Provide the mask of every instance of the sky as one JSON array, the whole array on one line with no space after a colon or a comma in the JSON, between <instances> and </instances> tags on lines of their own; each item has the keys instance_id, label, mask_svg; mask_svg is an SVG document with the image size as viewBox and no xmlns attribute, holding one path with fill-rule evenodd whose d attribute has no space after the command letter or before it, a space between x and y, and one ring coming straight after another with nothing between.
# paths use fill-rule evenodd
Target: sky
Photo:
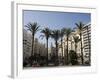
<instances>
[{"instance_id":1,"label":"sky","mask_svg":"<svg viewBox=\"0 0 100 80\"><path fill-rule=\"evenodd\" d=\"M90 21L91 23L91 14L89 13L82 13L68 12L61 12L47 11L42 11L28 10L24 10L23 13L23 18L24 26L28 24L30 22L37 22L40 26L41 29L45 28L43 27L48 27L53 30L56 29L60 29L64 27L67 28L71 28L72 29L76 27L75 24L76 23L80 22L80 21L84 23L85 24L89 23ZM41 39L40 36L42 33L39 32L41 31L38 31L35 36L35 38L38 38L39 42L42 43L46 43L46 42L45 38ZM54 40L53 39L49 39L49 48L52 42L53 46L54 44Z\"/></svg>"}]
</instances>

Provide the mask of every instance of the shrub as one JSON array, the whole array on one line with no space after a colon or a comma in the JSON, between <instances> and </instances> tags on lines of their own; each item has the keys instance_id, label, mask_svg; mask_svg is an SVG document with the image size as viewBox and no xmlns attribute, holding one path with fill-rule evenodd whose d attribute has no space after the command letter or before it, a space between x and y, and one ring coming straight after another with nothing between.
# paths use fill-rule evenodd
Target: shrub
<instances>
[{"instance_id":1,"label":"shrub","mask_svg":"<svg viewBox=\"0 0 100 80\"><path fill-rule=\"evenodd\" d=\"M78 63L77 59L77 55L75 51L71 50L70 50L69 54L70 58L70 61L72 65L77 65Z\"/></svg>"}]
</instances>

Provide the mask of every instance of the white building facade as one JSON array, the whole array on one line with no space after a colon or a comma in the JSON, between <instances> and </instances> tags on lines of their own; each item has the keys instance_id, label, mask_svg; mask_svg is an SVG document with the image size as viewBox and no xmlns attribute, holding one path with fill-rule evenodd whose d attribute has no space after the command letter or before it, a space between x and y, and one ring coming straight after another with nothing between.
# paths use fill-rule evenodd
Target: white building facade
<instances>
[{"instance_id":1,"label":"white building facade","mask_svg":"<svg viewBox=\"0 0 100 80\"><path fill-rule=\"evenodd\" d=\"M28 31L24 29L23 30L23 59L27 58L27 57L31 56L32 44L32 34ZM45 44L39 42L37 38L35 38L34 43L34 49L33 49L35 54L38 54L42 56L46 56L46 49Z\"/></svg>"},{"instance_id":2,"label":"white building facade","mask_svg":"<svg viewBox=\"0 0 100 80\"><path fill-rule=\"evenodd\" d=\"M91 24L89 23L88 25L87 23L83 29L83 34L82 32L83 36L83 49L84 57L84 61L89 61L89 60L91 56Z\"/></svg>"},{"instance_id":3,"label":"white building facade","mask_svg":"<svg viewBox=\"0 0 100 80\"><path fill-rule=\"evenodd\" d=\"M23 58L25 59L27 57L31 56L31 49L32 37L31 35L27 30L23 29Z\"/></svg>"},{"instance_id":4,"label":"white building facade","mask_svg":"<svg viewBox=\"0 0 100 80\"><path fill-rule=\"evenodd\" d=\"M89 24L91 23L87 24L83 27L82 34L82 48L83 54L84 62L89 60L90 58L88 57L91 57L91 24ZM74 50L75 52L75 43L73 37L73 35L75 35L79 37L79 39L81 38L80 37L77 31L77 29L74 33L73 31L69 37L68 44L68 53L70 50ZM59 56L61 57L62 55L64 57L66 53L67 45L66 36L63 37L63 43L61 48L61 42L59 41L58 55ZM77 54L79 58L78 59L78 60L81 64L81 57L80 59L81 53L81 41L79 41L77 44ZM63 49L63 54L62 51L62 47Z\"/></svg>"}]
</instances>

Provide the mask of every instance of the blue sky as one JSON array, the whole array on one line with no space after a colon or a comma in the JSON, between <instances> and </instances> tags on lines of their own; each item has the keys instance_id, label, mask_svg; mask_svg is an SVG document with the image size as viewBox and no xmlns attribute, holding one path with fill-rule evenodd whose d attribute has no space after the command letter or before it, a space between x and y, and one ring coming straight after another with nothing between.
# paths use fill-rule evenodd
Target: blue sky
<instances>
[{"instance_id":1,"label":"blue sky","mask_svg":"<svg viewBox=\"0 0 100 80\"><path fill-rule=\"evenodd\" d=\"M90 21L91 23L91 14L89 13L82 13L68 12L56 12L52 11L54 12L50 11L33 11L29 10L31 11L27 10L24 10L23 13L24 14L23 17L24 21L24 25L28 24L30 22L37 22L41 27L39 28L43 29L45 27L49 27L49 28L54 30L55 29L60 29L64 27L68 28L69 27L73 29L75 26L76 28L75 23L82 21L80 22L83 22L85 24L89 23ZM40 39L39 36L42 34L40 32L36 32L38 33L34 36L37 38L39 38L39 41L43 43L47 42L45 40L45 37L44 39ZM54 42L51 38L49 41L49 47L52 42L54 45Z\"/></svg>"}]
</instances>

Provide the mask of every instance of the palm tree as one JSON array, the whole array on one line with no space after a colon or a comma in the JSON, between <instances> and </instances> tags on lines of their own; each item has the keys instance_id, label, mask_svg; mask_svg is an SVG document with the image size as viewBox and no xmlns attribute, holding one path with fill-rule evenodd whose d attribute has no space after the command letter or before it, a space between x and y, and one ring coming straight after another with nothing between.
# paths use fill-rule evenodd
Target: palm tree
<instances>
[{"instance_id":1,"label":"palm tree","mask_svg":"<svg viewBox=\"0 0 100 80\"><path fill-rule=\"evenodd\" d=\"M26 25L24 26L27 27L30 32L31 30L32 36L32 45L31 56L33 56L34 52L34 38L36 33L39 29L40 26L36 23L38 22L33 22L35 23L29 23Z\"/></svg>"},{"instance_id":2,"label":"palm tree","mask_svg":"<svg viewBox=\"0 0 100 80\"><path fill-rule=\"evenodd\" d=\"M60 34L61 42L61 47L62 57L63 59L63 37L65 33L65 28L63 28L60 30Z\"/></svg>"},{"instance_id":3,"label":"palm tree","mask_svg":"<svg viewBox=\"0 0 100 80\"><path fill-rule=\"evenodd\" d=\"M83 54L82 41L82 32L84 25L82 22L78 22L80 23L75 23L76 26L78 30L79 35L80 35L81 47L81 53L82 57L81 55L82 65L84 63Z\"/></svg>"},{"instance_id":4,"label":"palm tree","mask_svg":"<svg viewBox=\"0 0 100 80\"><path fill-rule=\"evenodd\" d=\"M77 54L77 44L80 40L78 36L73 36L73 37L75 44L75 51Z\"/></svg>"},{"instance_id":5,"label":"palm tree","mask_svg":"<svg viewBox=\"0 0 100 80\"><path fill-rule=\"evenodd\" d=\"M51 30L49 28L45 28L40 32L44 34L45 35L41 35L41 36L46 38L47 50L47 66L48 64L48 39L49 39L51 34Z\"/></svg>"},{"instance_id":6,"label":"palm tree","mask_svg":"<svg viewBox=\"0 0 100 80\"><path fill-rule=\"evenodd\" d=\"M55 45L56 45L56 54L55 55L56 55L55 64L57 64L58 65L58 61L57 61L58 60L58 41L60 37L60 31L59 30L53 30L51 36L55 40ZM56 61L57 61L57 62Z\"/></svg>"},{"instance_id":7,"label":"palm tree","mask_svg":"<svg viewBox=\"0 0 100 80\"><path fill-rule=\"evenodd\" d=\"M66 28L65 30L65 34L67 38L66 41L67 39L67 47L66 45L67 49L66 50L67 54L65 57L65 64L68 64L69 60L68 57L69 59L68 54L68 43L69 37L72 31L70 28ZM66 61L66 57L67 55L67 63Z\"/></svg>"}]
</instances>

